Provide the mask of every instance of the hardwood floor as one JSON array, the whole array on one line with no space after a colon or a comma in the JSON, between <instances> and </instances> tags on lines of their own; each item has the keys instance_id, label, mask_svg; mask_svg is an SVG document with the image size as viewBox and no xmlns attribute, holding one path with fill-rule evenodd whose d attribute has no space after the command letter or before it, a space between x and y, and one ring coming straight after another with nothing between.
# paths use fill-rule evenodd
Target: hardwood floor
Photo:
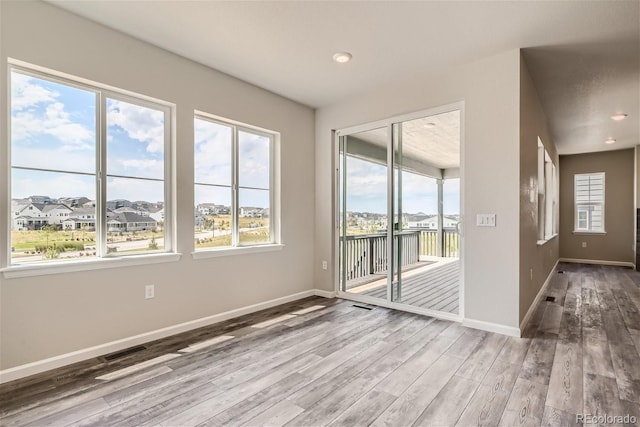
<instances>
[{"instance_id":1,"label":"hardwood floor","mask_svg":"<svg viewBox=\"0 0 640 427\"><path fill-rule=\"evenodd\" d=\"M0 425L161 426L321 426L497 425L512 426L543 425L577 425L577 414L637 417L634 426L640 423L640 273L624 268L560 264L546 293L556 299L539 303L522 339L462 327L456 323L375 307L358 308L352 302L314 297L147 344L145 349L114 360L96 359L0 386Z\"/></svg>"}]
</instances>

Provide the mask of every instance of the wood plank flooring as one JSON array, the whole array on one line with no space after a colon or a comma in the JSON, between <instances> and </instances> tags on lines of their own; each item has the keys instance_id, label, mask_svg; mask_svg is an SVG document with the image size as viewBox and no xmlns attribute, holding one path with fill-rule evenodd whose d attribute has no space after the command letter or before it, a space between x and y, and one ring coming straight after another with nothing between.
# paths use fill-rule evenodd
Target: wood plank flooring
<instances>
[{"instance_id":1,"label":"wood plank flooring","mask_svg":"<svg viewBox=\"0 0 640 427\"><path fill-rule=\"evenodd\" d=\"M347 301L312 297L147 344L143 350L113 361L98 358L0 386L0 425L5 426L322 426L416 426L447 425L471 426L578 425L577 414L636 417L636 421L612 425L640 425L640 357L638 348L640 333L640 274L625 268L560 264L546 293L557 300L540 302L522 338L513 338L463 327L456 323L375 307L365 310Z\"/></svg>"},{"instance_id":2,"label":"wood plank flooring","mask_svg":"<svg viewBox=\"0 0 640 427\"><path fill-rule=\"evenodd\" d=\"M448 259L443 263L438 263L405 273L402 285L400 302L410 305L434 310L457 314L459 309L459 289L460 263L458 259ZM362 287L352 289L348 291L385 299L387 298L386 278Z\"/></svg>"}]
</instances>

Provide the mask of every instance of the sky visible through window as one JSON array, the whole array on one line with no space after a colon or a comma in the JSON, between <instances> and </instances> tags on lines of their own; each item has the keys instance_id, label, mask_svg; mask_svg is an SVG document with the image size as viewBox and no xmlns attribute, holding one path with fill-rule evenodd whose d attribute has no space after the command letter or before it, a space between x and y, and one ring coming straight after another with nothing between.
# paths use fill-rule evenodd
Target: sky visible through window
<instances>
[{"instance_id":1,"label":"sky visible through window","mask_svg":"<svg viewBox=\"0 0 640 427\"><path fill-rule=\"evenodd\" d=\"M232 197L232 143L233 127L197 118L195 118L195 183L204 185L197 185L195 195L195 206L209 202L218 205L230 206ZM238 174L240 191L239 198L239 206L246 207L269 208L270 170L270 139L266 136L254 134L250 132L238 131ZM251 189L242 189L249 186Z\"/></svg>"},{"instance_id":2,"label":"sky visible through window","mask_svg":"<svg viewBox=\"0 0 640 427\"><path fill-rule=\"evenodd\" d=\"M347 156L347 211L386 214L387 210L387 167L376 163L359 159L351 156ZM412 173L403 170L402 184L403 188L403 212L412 214L419 213L432 214L437 213L437 187L435 179ZM456 215L460 213L459 202L460 198L459 191L459 179L444 180L443 191L443 209L445 215Z\"/></svg>"},{"instance_id":3,"label":"sky visible through window","mask_svg":"<svg viewBox=\"0 0 640 427\"><path fill-rule=\"evenodd\" d=\"M12 83L12 94L11 105L12 123L11 134L13 166L87 173L95 176L96 166L96 93L25 75L15 71L11 73ZM107 175L164 179L164 112L113 99L107 99ZM95 199L95 178L88 175L61 174L15 169L12 176L12 198L24 198L34 195L41 195L53 198L74 196ZM120 198L132 201L147 201L154 202L164 200L164 187L161 182L108 176L108 198Z\"/></svg>"}]
</instances>

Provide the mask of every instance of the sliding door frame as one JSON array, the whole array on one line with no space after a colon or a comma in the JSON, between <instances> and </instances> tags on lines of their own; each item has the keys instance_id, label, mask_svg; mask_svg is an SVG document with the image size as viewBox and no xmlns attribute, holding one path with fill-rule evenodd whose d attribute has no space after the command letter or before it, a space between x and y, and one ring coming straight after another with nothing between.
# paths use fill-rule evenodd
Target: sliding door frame
<instances>
[{"instance_id":1,"label":"sliding door frame","mask_svg":"<svg viewBox=\"0 0 640 427\"><path fill-rule=\"evenodd\" d=\"M333 145L335 170L333 187L335 196L334 204L335 208L334 217L335 224L333 236L334 262L334 289L337 297L363 303L459 322L464 319L464 286L465 270L464 265L465 241L463 231L465 227L460 226L460 251L459 258L460 262L459 295L459 308L457 314L443 312L391 301L393 278L396 266L393 251L393 222L395 193L393 128L395 124L453 111L460 111L460 224L464 223L464 176L465 118L464 101L456 102L390 118L344 128L334 132L334 141ZM366 131L387 127L387 239L388 243L387 248L387 294L385 299L364 295L359 295L340 290L341 280L340 247L341 196L340 163L340 141L342 137Z\"/></svg>"}]
</instances>

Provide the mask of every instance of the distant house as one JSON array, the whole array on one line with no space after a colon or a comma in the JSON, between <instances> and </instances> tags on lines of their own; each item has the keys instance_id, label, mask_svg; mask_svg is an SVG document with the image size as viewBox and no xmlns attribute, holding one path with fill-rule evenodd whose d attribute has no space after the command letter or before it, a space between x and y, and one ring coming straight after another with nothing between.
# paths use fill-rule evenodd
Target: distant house
<instances>
[{"instance_id":1,"label":"distant house","mask_svg":"<svg viewBox=\"0 0 640 427\"><path fill-rule=\"evenodd\" d=\"M80 207L82 206L86 203L90 201L87 197L66 197L57 199L57 204L63 204L67 206L75 208L76 207Z\"/></svg>"},{"instance_id":2,"label":"distant house","mask_svg":"<svg viewBox=\"0 0 640 427\"><path fill-rule=\"evenodd\" d=\"M150 207L148 211L148 215L159 223L164 222L165 216L165 214L164 207Z\"/></svg>"},{"instance_id":3,"label":"distant house","mask_svg":"<svg viewBox=\"0 0 640 427\"><path fill-rule=\"evenodd\" d=\"M146 210L139 207L136 207L132 206L130 207L122 207L114 209L112 211L117 214L118 213L127 213L125 212L134 213L144 216L149 216L149 212Z\"/></svg>"},{"instance_id":4,"label":"distant house","mask_svg":"<svg viewBox=\"0 0 640 427\"><path fill-rule=\"evenodd\" d=\"M138 215L138 214L131 212L122 212L118 213L114 213L112 217L107 220L107 232L127 232L138 231L157 230L157 222L149 216Z\"/></svg>"},{"instance_id":5,"label":"distant house","mask_svg":"<svg viewBox=\"0 0 640 427\"><path fill-rule=\"evenodd\" d=\"M28 196L28 201L32 203L39 204L47 204L52 203L52 199L48 196L41 196L33 195L29 197Z\"/></svg>"},{"instance_id":6,"label":"distant house","mask_svg":"<svg viewBox=\"0 0 640 427\"><path fill-rule=\"evenodd\" d=\"M64 221L68 219L73 210L65 205L61 204L30 203L21 208L13 218L13 229L18 230L38 230L47 225L52 225L61 228Z\"/></svg>"},{"instance_id":7,"label":"distant house","mask_svg":"<svg viewBox=\"0 0 640 427\"><path fill-rule=\"evenodd\" d=\"M96 213L95 208L87 207L81 207L73 210L69 218L62 223L62 228L66 230L78 230L95 231Z\"/></svg>"},{"instance_id":8,"label":"distant house","mask_svg":"<svg viewBox=\"0 0 640 427\"><path fill-rule=\"evenodd\" d=\"M251 207L241 207L239 211L239 216L241 217L252 218L263 218L265 213L265 209L263 208ZM268 215L268 210L267 212L267 217Z\"/></svg>"},{"instance_id":9,"label":"distant house","mask_svg":"<svg viewBox=\"0 0 640 427\"><path fill-rule=\"evenodd\" d=\"M407 228L417 228L424 229L437 230L438 226L438 215L433 215L431 216L427 216L421 219L415 220L418 218L410 218L407 222ZM455 228L459 221L453 217L443 216L443 228Z\"/></svg>"},{"instance_id":10,"label":"distant house","mask_svg":"<svg viewBox=\"0 0 640 427\"><path fill-rule=\"evenodd\" d=\"M200 213L197 209L194 209L194 225L196 229L201 229L205 226L206 218L205 216Z\"/></svg>"},{"instance_id":11,"label":"distant house","mask_svg":"<svg viewBox=\"0 0 640 427\"><path fill-rule=\"evenodd\" d=\"M123 199L117 199L113 200L107 201L107 208L111 210L115 210L119 208L125 207L129 207L129 208L133 206L133 204L131 201Z\"/></svg>"},{"instance_id":12,"label":"distant house","mask_svg":"<svg viewBox=\"0 0 640 427\"><path fill-rule=\"evenodd\" d=\"M216 206L218 206L213 203L202 203L198 205L197 206L197 210L200 214L205 215L214 215L219 213Z\"/></svg>"},{"instance_id":13,"label":"distant house","mask_svg":"<svg viewBox=\"0 0 640 427\"><path fill-rule=\"evenodd\" d=\"M31 203L28 199L11 199L11 229L17 229L14 219L18 217L23 208L27 206Z\"/></svg>"}]
</instances>

